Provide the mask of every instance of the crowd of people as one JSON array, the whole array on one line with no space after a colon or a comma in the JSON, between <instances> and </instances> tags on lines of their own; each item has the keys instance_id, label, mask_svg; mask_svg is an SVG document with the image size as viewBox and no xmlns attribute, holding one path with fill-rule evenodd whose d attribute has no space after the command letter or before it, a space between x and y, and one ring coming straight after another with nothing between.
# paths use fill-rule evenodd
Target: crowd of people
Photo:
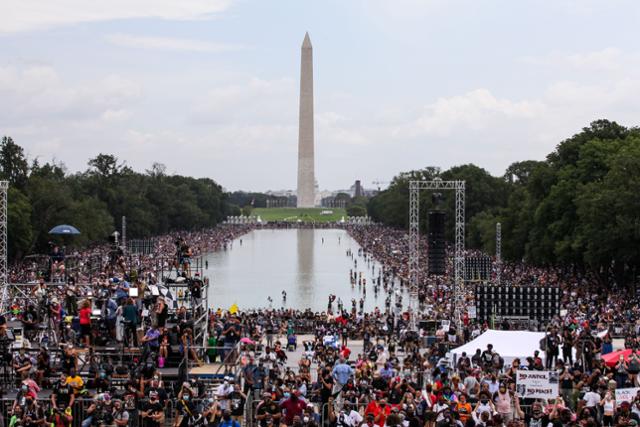
<instances>
[{"instance_id":1,"label":"crowd of people","mask_svg":"<svg viewBox=\"0 0 640 427\"><path fill-rule=\"evenodd\" d=\"M355 298L350 305L328 294L326 312L301 309L212 310L198 305L205 280L193 264L199 254L229 248L234 240L257 225L229 225L212 230L163 236L152 240L153 252L131 256L109 245L67 255L62 247L53 246L45 274L35 260L13 268L10 281L33 283L14 295L16 301L0 319L0 344L6 364L2 376L11 404L3 415L8 426L123 426L151 425L237 427L246 425L312 427L373 427L518 426L541 427L636 425L640 420L640 393L620 402L615 392L640 387L640 358L634 353L638 348L638 300L616 284L604 288L594 276L573 271L505 263L499 265L502 280L515 286L559 286L563 292L560 313L544 326L545 336L538 351L507 362L492 345L454 360L448 350L476 338L488 328L512 328L508 321L492 325L465 315L458 324L450 320L452 295L450 263L446 276L430 277L422 270L423 285L418 292L424 311L416 330L399 297L409 289L408 238L405 232L378 226L345 226L362 249L346 253L354 265L345 286L359 287L364 300L367 292L385 294L385 303L368 313ZM547 400L522 397L515 378L518 370L553 371L558 377L558 395ZM204 363L224 363L226 374L218 386L208 388L202 381L180 375L170 382L163 372L170 360L188 360L188 367ZM23 330L24 345L11 355L11 331ZM621 348L630 350L612 363L605 356ZM177 284L185 287L182 295L161 291ZM64 265L68 255L80 260L73 267ZM208 310L203 331L195 322ZM206 346L199 349L195 338L205 336ZM426 249L424 238L419 247Z\"/></svg>"}]
</instances>

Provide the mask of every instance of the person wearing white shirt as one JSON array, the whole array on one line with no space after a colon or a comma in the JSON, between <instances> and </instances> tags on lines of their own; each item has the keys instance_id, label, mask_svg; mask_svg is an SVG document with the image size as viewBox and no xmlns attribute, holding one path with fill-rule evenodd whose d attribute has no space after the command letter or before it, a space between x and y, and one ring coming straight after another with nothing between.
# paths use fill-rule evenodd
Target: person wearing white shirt
<instances>
[{"instance_id":1,"label":"person wearing white shirt","mask_svg":"<svg viewBox=\"0 0 640 427\"><path fill-rule=\"evenodd\" d=\"M217 397L219 402L219 408L223 411L230 408L230 404L228 396L234 391L234 387L230 382L228 378L225 378L224 383L220 384L216 392Z\"/></svg>"},{"instance_id":2,"label":"person wearing white shirt","mask_svg":"<svg viewBox=\"0 0 640 427\"><path fill-rule=\"evenodd\" d=\"M585 402L585 406L589 408L595 408L599 403L601 399L601 396L596 392L592 388L584 395L582 400Z\"/></svg>"},{"instance_id":3,"label":"person wearing white shirt","mask_svg":"<svg viewBox=\"0 0 640 427\"><path fill-rule=\"evenodd\" d=\"M350 402L345 402L344 407L344 411L349 421L349 425L355 427L359 426L364 420L362 416L359 412L354 409Z\"/></svg>"}]
</instances>

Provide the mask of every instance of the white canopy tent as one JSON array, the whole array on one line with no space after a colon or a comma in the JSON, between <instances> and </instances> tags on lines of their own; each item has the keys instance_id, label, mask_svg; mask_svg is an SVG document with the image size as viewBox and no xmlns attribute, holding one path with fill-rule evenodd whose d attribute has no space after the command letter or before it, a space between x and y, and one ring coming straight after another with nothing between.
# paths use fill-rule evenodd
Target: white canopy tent
<instances>
[{"instance_id":1,"label":"white canopy tent","mask_svg":"<svg viewBox=\"0 0 640 427\"><path fill-rule=\"evenodd\" d=\"M499 354L503 359L506 367L516 358L520 358L523 363L525 358L533 355L536 350L540 351L540 357L544 360L544 353L540 348L540 341L545 337L545 333L543 332L493 330L489 329L475 339L459 347L455 348L450 351L450 357L455 363L464 351L468 357L472 357L478 348L482 351L486 350L488 344L493 344L493 350Z\"/></svg>"}]
</instances>

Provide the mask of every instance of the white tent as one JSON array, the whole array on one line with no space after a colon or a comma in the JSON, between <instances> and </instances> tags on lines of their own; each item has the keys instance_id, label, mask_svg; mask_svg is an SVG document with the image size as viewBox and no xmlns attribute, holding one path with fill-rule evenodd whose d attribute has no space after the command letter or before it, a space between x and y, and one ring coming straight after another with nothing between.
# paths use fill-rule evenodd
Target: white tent
<instances>
[{"instance_id":1,"label":"white tent","mask_svg":"<svg viewBox=\"0 0 640 427\"><path fill-rule=\"evenodd\" d=\"M493 344L493 350L499 354L504 360L505 366L507 366L516 358L520 358L522 363L525 364L525 358L533 355L536 350L540 350L540 357L544 360L544 353L540 348L540 342L545 336L545 332L491 330L489 329L475 339L462 346L455 348L450 351L450 356L455 362L465 351L468 357L472 357L478 348L482 351L486 350L488 344Z\"/></svg>"}]
</instances>

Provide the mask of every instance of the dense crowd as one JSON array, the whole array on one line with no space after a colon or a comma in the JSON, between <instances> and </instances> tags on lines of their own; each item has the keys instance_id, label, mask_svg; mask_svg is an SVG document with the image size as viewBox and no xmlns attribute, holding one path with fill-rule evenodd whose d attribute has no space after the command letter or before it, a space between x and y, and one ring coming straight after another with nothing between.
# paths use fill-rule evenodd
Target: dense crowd
<instances>
[{"instance_id":1,"label":"dense crowd","mask_svg":"<svg viewBox=\"0 0 640 427\"><path fill-rule=\"evenodd\" d=\"M423 285L419 294L424 310L416 331L401 299L409 288L408 237L404 232L381 227L345 227L362 249L344 254L354 263L344 286L359 287L362 300L348 303L328 294L325 312L300 309L211 310L200 305L204 281L191 261L199 254L224 249L255 225L231 225L208 231L174 234L153 239L153 253L130 256L109 245L71 254L80 260L73 269L66 267L64 248L53 247L44 273L36 262L15 267L11 279L34 282L25 295L15 293L16 302L0 320L0 335L7 366L3 373L5 388L18 387L9 395L13 401L4 416L8 426L97 426L118 425L239 427L243 425L313 427L527 426L536 427L636 425L640 419L640 397L617 400L617 392L640 387L638 347L638 301L614 284L604 289L595 276L573 271L505 263L500 266L502 280L515 286L558 286L563 290L562 311L544 326L540 350L508 361L491 345L453 360L449 351L493 328L514 328L509 321L490 324L465 315L459 323L451 322L451 264L445 277L429 277L421 270ZM557 378L558 394L548 399L533 399L522 395L516 380L518 370L553 372ZM164 373L171 360L188 360L187 366L221 362L226 375L219 385L207 387L202 380L187 379L183 368L171 382ZM384 295L384 303L370 313L362 308L367 293ZM10 355L8 339L21 326L25 344ZM92 256L99 258L101 267L97 273L90 268ZM196 319L206 314L205 330L198 330ZM173 284L184 287L181 295L167 292ZM610 358L619 349L628 349L620 358ZM200 348L198 337L206 337L206 347ZM159 272L167 272L169 280L162 281Z\"/></svg>"}]
</instances>

